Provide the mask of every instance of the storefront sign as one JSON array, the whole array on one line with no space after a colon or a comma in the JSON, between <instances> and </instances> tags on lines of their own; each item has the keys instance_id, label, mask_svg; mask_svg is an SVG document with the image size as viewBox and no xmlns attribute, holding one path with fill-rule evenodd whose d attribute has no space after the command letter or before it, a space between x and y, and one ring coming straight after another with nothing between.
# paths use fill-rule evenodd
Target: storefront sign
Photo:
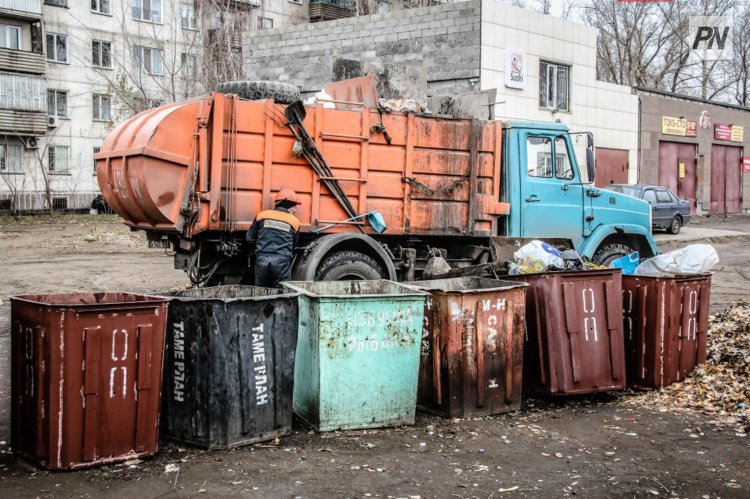
<instances>
[{"instance_id":1,"label":"storefront sign","mask_svg":"<svg viewBox=\"0 0 750 499\"><path fill-rule=\"evenodd\" d=\"M694 120L690 120L682 118L663 116L662 119L662 134L690 137L697 137L697 122Z\"/></svg>"},{"instance_id":2,"label":"storefront sign","mask_svg":"<svg viewBox=\"0 0 750 499\"><path fill-rule=\"evenodd\" d=\"M516 51L510 49L506 49L505 80L505 85L510 88L522 89L526 88L527 76L527 58L526 54Z\"/></svg>"},{"instance_id":3,"label":"storefront sign","mask_svg":"<svg viewBox=\"0 0 750 499\"><path fill-rule=\"evenodd\" d=\"M685 163L679 163L679 178L685 178L686 174L685 169Z\"/></svg>"},{"instance_id":4,"label":"storefront sign","mask_svg":"<svg viewBox=\"0 0 750 499\"><path fill-rule=\"evenodd\" d=\"M742 160L742 171L746 173L750 173L750 157L743 157Z\"/></svg>"},{"instance_id":5,"label":"storefront sign","mask_svg":"<svg viewBox=\"0 0 750 499\"><path fill-rule=\"evenodd\" d=\"M736 142L742 142L744 139L744 127L736 125L724 125L714 124L714 138L717 140L722 140Z\"/></svg>"},{"instance_id":6,"label":"storefront sign","mask_svg":"<svg viewBox=\"0 0 750 499\"><path fill-rule=\"evenodd\" d=\"M731 141L736 142L742 142L744 139L744 127L740 126L733 125L731 128Z\"/></svg>"}]
</instances>

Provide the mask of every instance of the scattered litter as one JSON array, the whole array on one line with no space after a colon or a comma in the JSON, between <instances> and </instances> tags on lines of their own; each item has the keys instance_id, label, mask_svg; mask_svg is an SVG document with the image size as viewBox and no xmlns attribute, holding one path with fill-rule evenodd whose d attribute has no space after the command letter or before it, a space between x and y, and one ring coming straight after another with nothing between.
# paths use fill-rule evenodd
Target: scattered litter
<instances>
[{"instance_id":1,"label":"scattered litter","mask_svg":"<svg viewBox=\"0 0 750 499\"><path fill-rule=\"evenodd\" d=\"M519 489L519 486L513 486L511 487L498 489L498 492L502 493L514 491Z\"/></svg>"},{"instance_id":2,"label":"scattered litter","mask_svg":"<svg viewBox=\"0 0 750 499\"><path fill-rule=\"evenodd\" d=\"M123 464L127 466L130 466L137 465L143 462L141 459L134 459L126 461Z\"/></svg>"},{"instance_id":3,"label":"scattered litter","mask_svg":"<svg viewBox=\"0 0 750 499\"><path fill-rule=\"evenodd\" d=\"M173 463L170 463L165 466L165 473L179 472L180 468L179 466Z\"/></svg>"}]
</instances>

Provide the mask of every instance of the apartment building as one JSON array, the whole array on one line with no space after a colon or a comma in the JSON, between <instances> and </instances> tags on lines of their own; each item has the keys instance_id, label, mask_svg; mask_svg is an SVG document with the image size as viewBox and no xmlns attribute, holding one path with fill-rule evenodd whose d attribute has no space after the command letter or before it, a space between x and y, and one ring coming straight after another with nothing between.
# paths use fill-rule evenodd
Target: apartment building
<instances>
[{"instance_id":1,"label":"apartment building","mask_svg":"<svg viewBox=\"0 0 750 499\"><path fill-rule=\"evenodd\" d=\"M93 158L106 134L118 123L145 109L209 92L221 81L241 77L241 32L308 21L308 0L0 0L0 211L35 211L48 209L86 209L99 192Z\"/></svg>"},{"instance_id":2,"label":"apartment building","mask_svg":"<svg viewBox=\"0 0 750 499\"><path fill-rule=\"evenodd\" d=\"M20 194L27 189L31 175L26 175L38 162L39 139L47 132L45 65L43 48L42 11L41 0L0 0L0 192L8 193L0 198L0 210L9 210Z\"/></svg>"}]
</instances>

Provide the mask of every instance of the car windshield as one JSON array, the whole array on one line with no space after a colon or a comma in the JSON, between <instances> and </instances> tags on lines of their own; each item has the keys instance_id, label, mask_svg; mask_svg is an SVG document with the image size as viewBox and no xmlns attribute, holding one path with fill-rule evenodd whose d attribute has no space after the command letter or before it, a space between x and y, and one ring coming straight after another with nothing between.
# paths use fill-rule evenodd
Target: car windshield
<instances>
[{"instance_id":1,"label":"car windshield","mask_svg":"<svg viewBox=\"0 0 750 499\"><path fill-rule=\"evenodd\" d=\"M626 185L621 185L613 184L604 187L605 189L620 193L622 193L630 196L639 197L640 191L638 188Z\"/></svg>"}]
</instances>

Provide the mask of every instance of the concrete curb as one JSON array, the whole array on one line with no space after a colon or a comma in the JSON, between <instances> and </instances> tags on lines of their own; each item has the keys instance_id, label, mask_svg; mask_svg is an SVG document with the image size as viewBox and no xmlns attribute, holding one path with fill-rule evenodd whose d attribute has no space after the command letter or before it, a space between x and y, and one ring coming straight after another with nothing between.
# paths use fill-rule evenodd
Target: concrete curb
<instances>
[{"instance_id":1,"label":"concrete curb","mask_svg":"<svg viewBox=\"0 0 750 499\"><path fill-rule=\"evenodd\" d=\"M741 242L750 241L750 234L740 234L736 235L728 235L707 237L682 240L675 240L657 241L657 247L668 246L672 247L677 246L682 246L693 243L703 243L716 244L739 241Z\"/></svg>"}]
</instances>

